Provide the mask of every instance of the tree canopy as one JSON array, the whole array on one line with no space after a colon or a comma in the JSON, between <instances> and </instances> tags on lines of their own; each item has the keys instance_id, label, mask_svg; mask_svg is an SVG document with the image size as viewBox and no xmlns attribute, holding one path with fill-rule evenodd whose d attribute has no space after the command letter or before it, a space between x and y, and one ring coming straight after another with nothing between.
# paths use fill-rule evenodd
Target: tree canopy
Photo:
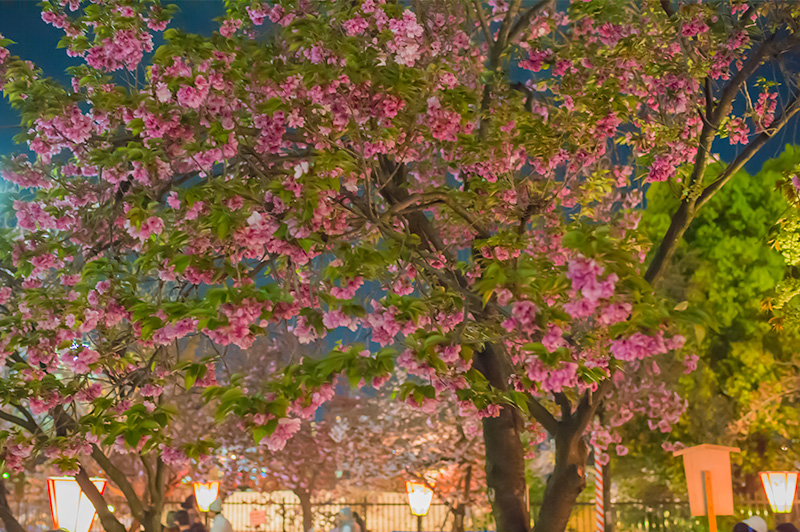
<instances>
[{"instance_id":1,"label":"tree canopy","mask_svg":"<svg viewBox=\"0 0 800 532\"><path fill-rule=\"evenodd\" d=\"M547 1L465 2L230 0L218 32L207 38L168 28L172 9L156 0L124 1L111 6L67 0L43 2L43 20L66 31L61 46L84 63L70 68L71 86L60 86L30 63L0 48L3 93L20 112L30 153L8 158L2 175L20 187L0 298L0 353L5 364L0 401L19 412L1 416L17 428L6 433L5 462L8 466L43 448L63 470L77 474L92 501L102 501L80 464L83 456L115 443L151 455L150 482L158 486L165 461L202 458L213 445L209 440L181 442L171 430L175 393L200 393L220 417L234 416L258 443L277 450L335 393L336 380L380 388L398 367L411 376L395 389L398 398L430 413L446 400L458 405L459 414L483 422L488 492L499 531L528 530L522 433L538 425L556 440L556 463L536 526L538 531L562 531L585 478L588 428L600 448L619 441L612 432L632 419L666 434L687 404L659 375L661 369L691 366L674 322L699 318L697 312L656 289L694 217L800 109L795 98L753 81L760 67L796 49L798 15L791 2L686 4L607 1L574 2L564 10ZM228 360L279 328L292 332L300 343L321 342L328 353L286 362L255 383L229 370ZM673 188L679 199L662 240L653 245L638 226L644 185ZM715 138L744 146L724 169L709 168ZM138 511L147 531L159 531L155 507ZM186 341L203 336L206 352L186 357ZM606 427L594 421L602 404L614 414ZM116 530L113 514L99 511L106 530ZM154 50L153 35L163 32L165 44Z\"/></svg>"}]
</instances>

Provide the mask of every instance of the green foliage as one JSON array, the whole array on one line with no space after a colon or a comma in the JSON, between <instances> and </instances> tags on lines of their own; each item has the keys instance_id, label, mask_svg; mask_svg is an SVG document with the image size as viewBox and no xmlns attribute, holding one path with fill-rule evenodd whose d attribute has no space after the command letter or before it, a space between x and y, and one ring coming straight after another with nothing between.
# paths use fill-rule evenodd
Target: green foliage
<instances>
[{"instance_id":1,"label":"green foliage","mask_svg":"<svg viewBox=\"0 0 800 532\"><path fill-rule=\"evenodd\" d=\"M751 474L765 467L789 467L800 448L797 408L788 388L797 370L793 347L800 339L795 331L773 329L765 302L785 280L788 272L784 258L770 243L776 225L787 210L788 202L780 190L786 172L800 163L800 149L788 146L780 156L765 163L759 173L752 177L742 170L703 207L689 228L660 287L675 300L688 302L688 307L697 308L709 315L718 327L709 328L699 324L686 325L685 334L700 357L698 370L680 378L683 393L689 404L687 412L671 436L685 444L714 443L741 446L744 452L733 457L742 480L752 479ZM664 482L662 489L669 491L671 486L682 489L682 471L679 463L664 453L652 437L639 435L637 451L618 466L621 471L633 467L659 471ZM679 201L668 186L651 186L647 194L647 208L641 224L654 241L665 233L671 215ZM713 165L705 179L712 181L721 170L721 165Z\"/></svg>"}]
</instances>

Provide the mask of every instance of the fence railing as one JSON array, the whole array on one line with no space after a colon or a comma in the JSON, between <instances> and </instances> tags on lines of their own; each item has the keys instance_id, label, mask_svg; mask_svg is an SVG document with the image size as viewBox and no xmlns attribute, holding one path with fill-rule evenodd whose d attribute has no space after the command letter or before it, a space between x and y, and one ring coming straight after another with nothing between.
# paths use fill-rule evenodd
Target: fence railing
<instances>
[{"instance_id":1,"label":"fence railing","mask_svg":"<svg viewBox=\"0 0 800 532\"><path fill-rule=\"evenodd\" d=\"M705 518L691 517L687 502L644 503L640 502L616 502L611 505L607 514L615 532L703 532L708 529ZM364 519L368 532L417 532L417 518L411 514L407 504L392 502L374 502L364 499L338 502L312 503L314 531L327 532L334 527L335 516L343 508L348 507ZM244 501L224 503L224 513L231 522L235 532L304 532L302 510L300 503L285 501L276 502ZM49 504L46 500L27 500L23 501L10 501L12 510L28 532L44 532L52 528ZM732 530L733 524L752 515L762 515L772 527L774 522L765 500L738 500L736 504L736 514L732 516L720 516L718 520L720 530ZM451 532L454 517L446 504L434 503L422 521L422 532ZM582 502L575 505L567 532L596 532L594 503ZM490 515L473 515L467 516L466 529L470 531L494 530ZM793 513L781 519L798 523L800 516L800 500L797 500ZM263 524L253 525L250 520L253 510L264 513ZM102 532L102 527L96 518L91 532ZM164 511L175 509L180 505L176 502L168 504ZM539 509L534 502L532 516ZM130 525L130 518L122 520Z\"/></svg>"},{"instance_id":2,"label":"fence railing","mask_svg":"<svg viewBox=\"0 0 800 532\"><path fill-rule=\"evenodd\" d=\"M611 503L607 516L614 532L706 532L707 524L705 518L691 517L688 503L673 501L650 503L632 501ZM336 514L343 508L348 507L361 515L365 522L368 532L417 532L417 519L410 512L407 503L372 502L368 500L351 501L311 504L314 515L313 525L315 532L326 532L333 528ZM224 513L232 523L236 532L304 532L301 505L291 502L254 502L225 502ZM753 515L760 515L771 523L772 519L767 503L762 500L737 500L735 516L719 516L720 530L732 529L734 523ZM448 532L452 530L453 516L447 505L434 503L422 521L422 532ZM590 502L580 502L574 507L567 532L596 532L595 505ZM470 531L494 530L494 525L490 515L480 515L470 514L466 521L466 529ZM250 526L249 515L252 510L264 511L266 525ZM532 502L531 515L535 516L539 509L538 504ZM800 499L795 503L795 513L800 507ZM798 513L786 518L797 520Z\"/></svg>"},{"instance_id":3,"label":"fence railing","mask_svg":"<svg viewBox=\"0 0 800 532\"><path fill-rule=\"evenodd\" d=\"M617 532L704 532L708 530L706 517L692 517L688 503L675 501L648 503L633 501L629 502L616 502L611 504L606 516L611 525L605 529ZM773 517L766 502L758 499L738 500L735 505L736 513L732 516L717 516L719 530L731 530L735 523L754 515L761 515L772 527ZM574 507L567 532L596 532L595 507L592 502L580 502ZM791 514L781 519L797 522L800 503L798 499ZM538 509L538 505L532 505L532 516Z\"/></svg>"},{"instance_id":4,"label":"fence railing","mask_svg":"<svg viewBox=\"0 0 800 532\"><path fill-rule=\"evenodd\" d=\"M315 532L326 532L335 527L335 517L342 508L349 508L363 519L369 532L415 532L418 526L417 517L411 514L408 504L394 503L374 503L366 501L345 501L333 503L318 503L312 505L313 517L313 525ZM231 522L236 532L304 532L302 509L300 504L287 502L264 504L245 502L225 503L224 514ZM432 504L426 516L422 517L422 531L431 532L446 530L451 517L448 507L444 504ZM253 526L250 522L250 515L252 511L263 512L265 524Z\"/></svg>"}]
</instances>

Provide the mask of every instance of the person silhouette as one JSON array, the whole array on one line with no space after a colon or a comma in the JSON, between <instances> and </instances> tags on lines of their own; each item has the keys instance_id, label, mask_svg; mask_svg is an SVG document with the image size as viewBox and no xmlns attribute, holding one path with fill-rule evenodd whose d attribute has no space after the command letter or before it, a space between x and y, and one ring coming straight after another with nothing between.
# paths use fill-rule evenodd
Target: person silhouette
<instances>
[{"instance_id":1,"label":"person silhouette","mask_svg":"<svg viewBox=\"0 0 800 532\"><path fill-rule=\"evenodd\" d=\"M768 532L767 522L759 516L752 516L747 519L736 524L733 529L733 532Z\"/></svg>"},{"instance_id":2,"label":"person silhouette","mask_svg":"<svg viewBox=\"0 0 800 532\"><path fill-rule=\"evenodd\" d=\"M212 517L211 532L234 532L230 522L222 513L222 500L217 497L209 506L209 513Z\"/></svg>"}]
</instances>

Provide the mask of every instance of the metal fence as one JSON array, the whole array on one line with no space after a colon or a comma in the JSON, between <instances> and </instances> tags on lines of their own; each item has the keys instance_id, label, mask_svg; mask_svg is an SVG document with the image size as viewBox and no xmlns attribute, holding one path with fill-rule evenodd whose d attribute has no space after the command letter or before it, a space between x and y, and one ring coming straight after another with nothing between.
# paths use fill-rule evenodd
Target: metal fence
<instances>
[{"instance_id":1,"label":"metal fence","mask_svg":"<svg viewBox=\"0 0 800 532\"><path fill-rule=\"evenodd\" d=\"M408 532L417 531L417 517L411 514L408 504L396 503L376 503L364 500L312 504L314 531L325 532L333 528L336 515L344 508L349 508L363 519L369 532ZM301 504L285 502L262 504L250 502L225 503L224 513L231 522L236 532L303 532L303 518ZM422 531L429 532L448 530L452 517L447 506L443 504L432 504L427 515L422 517ZM264 513L264 524L253 525L250 521L250 514L255 511Z\"/></svg>"},{"instance_id":2,"label":"metal fence","mask_svg":"<svg viewBox=\"0 0 800 532\"><path fill-rule=\"evenodd\" d=\"M674 501L646 503L632 501L612 503L607 516L611 525L607 528L619 532L705 532L707 528L706 518L691 517L688 503ZM363 516L368 532L413 532L417 530L417 519L410 513L407 503L370 502L366 500L312 504L315 532L325 532L333 528L335 515L343 508L347 507ZM226 502L224 512L231 521L236 532L303 532L302 510L299 504L291 502ZM736 522L753 515L761 515L770 523L772 519L766 502L761 500L738 500L736 506L736 516L719 516L720 530L731 529ZM427 532L450 532L454 518L447 505L434 503L422 521L422 531ZM567 532L596 532L595 507L593 502L580 502L574 507ZM465 524L468 531L495 530L491 515L469 514ZM265 525L250 526L249 517L252 510L264 511ZM534 502L531 508L532 517L540 508ZM797 512L786 520L797 520ZM795 512L800 506L800 499L795 506Z\"/></svg>"},{"instance_id":3,"label":"metal fence","mask_svg":"<svg viewBox=\"0 0 800 532\"><path fill-rule=\"evenodd\" d=\"M669 502L656 503L618 502L611 505L607 515L615 532L705 532L707 525L706 519L691 517L687 502ZM348 507L363 518L369 532L417 532L417 518L411 514L407 504L396 502L376 502L363 499L312 504L314 531L325 532L333 528L336 514L343 508ZM237 532L303 532L303 519L301 505L295 501L255 500L225 502L224 512ZM31 499L10 502L12 510L28 532L44 532L52 528L48 500ZM718 517L719 530L730 530L736 522L752 515L762 515L772 527L774 522L765 500L737 500L736 515ZM449 532L452 528L453 516L446 504L434 503L422 521L422 532ZM574 508L567 532L596 532L594 503L581 501ZM466 529L472 531L494 530L491 516L471 514L466 521ZM800 521L800 500L797 500L793 513L782 520L794 522ZM253 510L264 513L264 524L254 525L249 521ZM102 532L102 527L96 518L91 532ZM170 503L165 510L175 509L179 503ZM538 504L532 503L532 516L538 509Z\"/></svg>"},{"instance_id":4,"label":"metal fence","mask_svg":"<svg viewBox=\"0 0 800 532\"><path fill-rule=\"evenodd\" d=\"M706 517L691 517L688 503L674 501L647 503L631 501L612 503L606 515L608 523L606 529L616 532L706 532L708 528ZM773 517L766 502L758 499L736 500L736 514L732 516L718 516L718 525L720 530L731 530L735 523L753 515L761 515L772 527ZM593 502L578 502L574 508L566 532L596 532L595 507ZM781 519L797 523L800 500L797 500L792 514ZM539 508L535 504L532 509L532 516Z\"/></svg>"}]
</instances>

